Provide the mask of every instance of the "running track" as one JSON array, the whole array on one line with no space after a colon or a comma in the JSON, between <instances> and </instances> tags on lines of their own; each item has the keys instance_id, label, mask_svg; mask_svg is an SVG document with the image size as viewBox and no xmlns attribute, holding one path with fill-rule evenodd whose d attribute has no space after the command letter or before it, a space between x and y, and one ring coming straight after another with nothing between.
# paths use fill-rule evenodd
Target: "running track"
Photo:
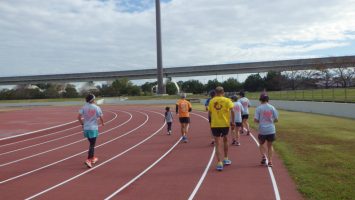
<instances>
[{"instance_id":1,"label":"running track","mask_svg":"<svg viewBox=\"0 0 355 200\"><path fill-rule=\"evenodd\" d=\"M104 127L100 127L100 134L96 147L96 154L99 158L99 162L89 170L83 163L87 155L88 142L82 137L81 126L74 122L78 107L51 107L29 110L0 112L0 191L1 199L143 199L151 200L156 199L214 199L303 199L297 191L282 163L276 155L273 169L259 165L260 158L256 142L251 136L241 135L241 141L242 145L238 147L230 146L229 156L233 163L221 172L215 171L215 161L213 155L213 149L210 145L209 128L205 112L194 112L191 116L192 121L189 132L189 143L180 143L179 124L176 116L173 125L173 132L171 136L166 135L166 126L163 119L163 108L136 106L103 106L104 116L106 123ZM14 134L2 134L7 131Z\"/></svg>"}]
</instances>

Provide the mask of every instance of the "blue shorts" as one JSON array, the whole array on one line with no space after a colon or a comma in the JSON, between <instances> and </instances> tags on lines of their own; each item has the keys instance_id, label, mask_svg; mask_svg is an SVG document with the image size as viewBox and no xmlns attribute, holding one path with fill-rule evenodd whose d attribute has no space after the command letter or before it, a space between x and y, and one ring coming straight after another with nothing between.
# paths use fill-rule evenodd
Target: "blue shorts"
<instances>
[{"instance_id":1,"label":"blue shorts","mask_svg":"<svg viewBox=\"0 0 355 200\"><path fill-rule=\"evenodd\" d=\"M84 137L89 138L94 138L98 137L98 130L84 130Z\"/></svg>"}]
</instances>

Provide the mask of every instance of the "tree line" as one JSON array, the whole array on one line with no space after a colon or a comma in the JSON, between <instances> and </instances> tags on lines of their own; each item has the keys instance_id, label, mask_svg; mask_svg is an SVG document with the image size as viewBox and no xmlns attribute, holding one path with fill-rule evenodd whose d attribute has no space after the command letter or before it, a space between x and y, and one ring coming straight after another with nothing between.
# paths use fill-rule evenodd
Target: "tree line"
<instances>
[{"instance_id":1,"label":"tree line","mask_svg":"<svg viewBox=\"0 0 355 200\"><path fill-rule=\"evenodd\" d=\"M221 82L216 79L210 80L205 84L198 80L181 81L177 82L181 91L188 93L199 94L207 94L210 90L222 85L227 92L247 91L251 92L267 90L272 91L306 89L341 87L352 87L355 83L355 72L354 68L322 69L318 70L311 70L282 72L271 71L262 76L260 73L249 75L244 82L240 82L235 78L230 78ZM93 93L98 96L108 97L125 96L130 96L153 95L152 88L157 85L157 82L147 82L140 86L134 84L126 78L114 80L111 84L105 84L97 86L92 82L85 83L82 88L78 89L72 84L49 84L19 85L13 89L4 89L0 91L0 100L25 99L37 99L60 98L71 98L84 97L89 93ZM165 86L167 94L172 95L177 93L177 89L174 83L168 81Z\"/></svg>"}]
</instances>

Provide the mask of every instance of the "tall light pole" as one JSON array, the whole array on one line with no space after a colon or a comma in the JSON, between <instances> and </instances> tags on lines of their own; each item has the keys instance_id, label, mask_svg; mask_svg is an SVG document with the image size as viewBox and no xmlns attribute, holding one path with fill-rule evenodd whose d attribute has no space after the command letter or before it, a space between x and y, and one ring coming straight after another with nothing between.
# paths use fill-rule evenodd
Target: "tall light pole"
<instances>
[{"instance_id":1,"label":"tall light pole","mask_svg":"<svg viewBox=\"0 0 355 200\"><path fill-rule=\"evenodd\" d=\"M163 81L163 73L162 54L161 35L161 28L160 9L160 0L155 0L156 10L156 34L157 52L157 74L158 88L157 93L159 94L163 94L165 93Z\"/></svg>"}]
</instances>

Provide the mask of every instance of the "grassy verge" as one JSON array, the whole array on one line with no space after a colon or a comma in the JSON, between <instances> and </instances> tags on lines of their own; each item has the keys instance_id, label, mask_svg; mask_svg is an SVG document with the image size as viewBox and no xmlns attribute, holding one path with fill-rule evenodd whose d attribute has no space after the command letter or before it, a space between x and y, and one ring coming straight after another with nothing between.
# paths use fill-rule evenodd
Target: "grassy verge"
<instances>
[{"instance_id":1,"label":"grassy verge","mask_svg":"<svg viewBox=\"0 0 355 200\"><path fill-rule=\"evenodd\" d=\"M83 98L55 98L53 99L32 99L16 100L0 100L0 103L26 103L43 102L60 102L77 101L83 101Z\"/></svg>"},{"instance_id":2,"label":"grassy verge","mask_svg":"<svg viewBox=\"0 0 355 200\"><path fill-rule=\"evenodd\" d=\"M280 117L280 121L277 125L277 140L275 143L275 149L282 159L290 174L296 183L299 190L306 199L319 200L347 200L354 199L355 195L355 125L355 120L328 116L296 112L283 111L279 111ZM251 116L250 123L255 130L256 126L252 121L255 109L251 107ZM203 105L193 104L194 108L200 110L204 109Z\"/></svg>"},{"instance_id":3,"label":"grassy verge","mask_svg":"<svg viewBox=\"0 0 355 200\"><path fill-rule=\"evenodd\" d=\"M355 88L333 88L331 89L323 89L307 90L303 90L281 91L272 91L268 92L268 96L269 95L271 99L278 100L297 100L316 101L320 101L343 102L355 102ZM251 92L246 95L252 99L258 99L260 94L260 92Z\"/></svg>"}]
</instances>

